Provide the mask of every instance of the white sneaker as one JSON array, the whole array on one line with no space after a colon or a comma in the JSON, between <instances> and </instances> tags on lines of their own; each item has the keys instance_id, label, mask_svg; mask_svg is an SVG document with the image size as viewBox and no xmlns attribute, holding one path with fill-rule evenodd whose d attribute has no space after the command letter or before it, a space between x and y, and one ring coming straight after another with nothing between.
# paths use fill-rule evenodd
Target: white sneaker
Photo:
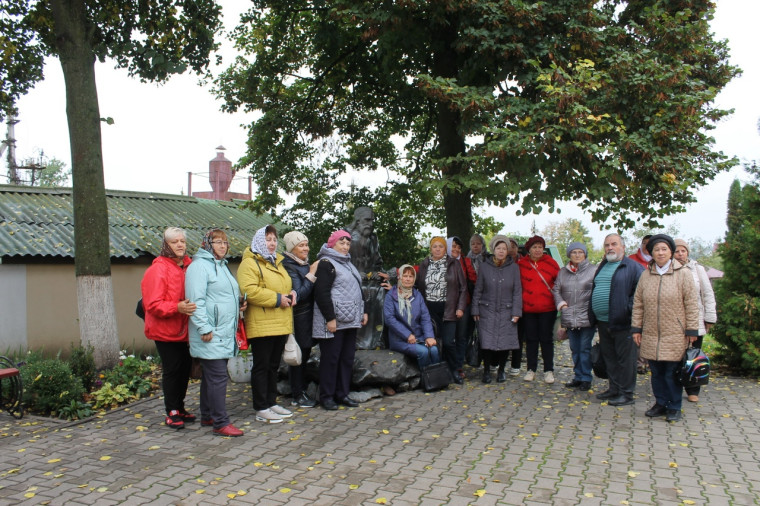
<instances>
[{"instance_id":1,"label":"white sneaker","mask_svg":"<svg viewBox=\"0 0 760 506\"><path fill-rule=\"evenodd\" d=\"M293 413L289 410L279 405L275 405L270 407L270 410L277 414L278 415L282 418L288 418L292 417Z\"/></svg>"},{"instance_id":2,"label":"white sneaker","mask_svg":"<svg viewBox=\"0 0 760 506\"><path fill-rule=\"evenodd\" d=\"M546 371L544 375L544 379L545 383L549 384L553 384L555 381L555 379L552 371Z\"/></svg>"},{"instance_id":3,"label":"white sneaker","mask_svg":"<svg viewBox=\"0 0 760 506\"><path fill-rule=\"evenodd\" d=\"M524 380L530 382L534 381L535 377L535 372L530 370L529 370L524 377Z\"/></svg>"},{"instance_id":4,"label":"white sneaker","mask_svg":"<svg viewBox=\"0 0 760 506\"><path fill-rule=\"evenodd\" d=\"M510 368L509 372L510 376L516 376L520 374L520 369L518 368Z\"/></svg>"},{"instance_id":5,"label":"white sneaker","mask_svg":"<svg viewBox=\"0 0 760 506\"><path fill-rule=\"evenodd\" d=\"M271 409L267 409L265 410L257 411L255 417L256 421L259 421L272 424L277 423L281 423L283 420L283 418Z\"/></svg>"}]
</instances>

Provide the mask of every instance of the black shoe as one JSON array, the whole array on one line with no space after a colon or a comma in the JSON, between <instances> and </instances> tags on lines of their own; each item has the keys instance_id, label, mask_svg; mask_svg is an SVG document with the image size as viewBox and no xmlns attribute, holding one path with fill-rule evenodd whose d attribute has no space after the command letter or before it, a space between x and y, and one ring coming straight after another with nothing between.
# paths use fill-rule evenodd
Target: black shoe
<instances>
[{"instance_id":1,"label":"black shoe","mask_svg":"<svg viewBox=\"0 0 760 506\"><path fill-rule=\"evenodd\" d=\"M312 408L316 406L317 402L311 398L304 392L299 396L293 399L291 403L292 406L304 408Z\"/></svg>"},{"instance_id":2,"label":"black shoe","mask_svg":"<svg viewBox=\"0 0 760 506\"><path fill-rule=\"evenodd\" d=\"M608 399L608 404L612 406L622 406L634 404L634 399L622 394L616 397Z\"/></svg>"},{"instance_id":3,"label":"black shoe","mask_svg":"<svg viewBox=\"0 0 760 506\"><path fill-rule=\"evenodd\" d=\"M681 411L682 410L674 410L668 409L666 413L666 421L669 422L675 422L680 421L682 416Z\"/></svg>"},{"instance_id":4,"label":"black shoe","mask_svg":"<svg viewBox=\"0 0 760 506\"><path fill-rule=\"evenodd\" d=\"M646 417L656 417L665 416L667 411L664 405L654 404L650 409L645 412Z\"/></svg>"},{"instance_id":5,"label":"black shoe","mask_svg":"<svg viewBox=\"0 0 760 506\"><path fill-rule=\"evenodd\" d=\"M482 378L482 383L486 384L490 384L492 381L490 370L484 370Z\"/></svg>"},{"instance_id":6,"label":"black shoe","mask_svg":"<svg viewBox=\"0 0 760 506\"><path fill-rule=\"evenodd\" d=\"M606 390L606 391L596 395L596 398L601 400L613 398L619 396L619 394L611 391L610 389Z\"/></svg>"},{"instance_id":7,"label":"black shoe","mask_svg":"<svg viewBox=\"0 0 760 506\"><path fill-rule=\"evenodd\" d=\"M464 383L464 379L460 376L458 375L454 375L453 378L453 382L460 385Z\"/></svg>"},{"instance_id":8,"label":"black shoe","mask_svg":"<svg viewBox=\"0 0 760 506\"><path fill-rule=\"evenodd\" d=\"M499 368L497 374L496 382L498 383L502 383L506 381L506 373L504 369L505 368Z\"/></svg>"},{"instance_id":9,"label":"black shoe","mask_svg":"<svg viewBox=\"0 0 760 506\"><path fill-rule=\"evenodd\" d=\"M354 408L359 407L359 403L353 400L348 397L344 397L338 401L338 403L348 407L350 407Z\"/></svg>"},{"instance_id":10,"label":"black shoe","mask_svg":"<svg viewBox=\"0 0 760 506\"><path fill-rule=\"evenodd\" d=\"M338 406L334 400L330 399L323 401L321 404L324 410L338 410Z\"/></svg>"},{"instance_id":11,"label":"black shoe","mask_svg":"<svg viewBox=\"0 0 760 506\"><path fill-rule=\"evenodd\" d=\"M591 387L591 382L585 381L581 381L577 388L578 388L579 391L588 391Z\"/></svg>"},{"instance_id":12,"label":"black shoe","mask_svg":"<svg viewBox=\"0 0 760 506\"><path fill-rule=\"evenodd\" d=\"M576 388L580 387L583 383L582 381L575 379L565 384L564 386L568 388Z\"/></svg>"}]
</instances>

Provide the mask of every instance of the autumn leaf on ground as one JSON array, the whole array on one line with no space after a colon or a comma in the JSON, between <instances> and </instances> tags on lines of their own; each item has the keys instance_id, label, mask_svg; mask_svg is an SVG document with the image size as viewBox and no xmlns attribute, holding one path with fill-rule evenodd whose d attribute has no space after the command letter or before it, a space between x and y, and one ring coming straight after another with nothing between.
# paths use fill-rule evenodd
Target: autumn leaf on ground
<instances>
[{"instance_id":1,"label":"autumn leaf on ground","mask_svg":"<svg viewBox=\"0 0 760 506\"><path fill-rule=\"evenodd\" d=\"M374 501L378 504L385 504L387 503L387 499L383 497L379 497L381 498L378 498Z\"/></svg>"},{"instance_id":2,"label":"autumn leaf on ground","mask_svg":"<svg viewBox=\"0 0 760 506\"><path fill-rule=\"evenodd\" d=\"M633 478L637 477L640 473L641 472L629 471L628 472L628 476Z\"/></svg>"},{"instance_id":3,"label":"autumn leaf on ground","mask_svg":"<svg viewBox=\"0 0 760 506\"><path fill-rule=\"evenodd\" d=\"M107 461L111 459L111 456L102 456L98 459L101 461Z\"/></svg>"},{"instance_id":4,"label":"autumn leaf on ground","mask_svg":"<svg viewBox=\"0 0 760 506\"><path fill-rule=\"evenodd\" d=\"M486 491L485 489L479 489L475 491L473 495L477 496L478 497L482 497L485 495Z\"/></svg>"}]
</instances>

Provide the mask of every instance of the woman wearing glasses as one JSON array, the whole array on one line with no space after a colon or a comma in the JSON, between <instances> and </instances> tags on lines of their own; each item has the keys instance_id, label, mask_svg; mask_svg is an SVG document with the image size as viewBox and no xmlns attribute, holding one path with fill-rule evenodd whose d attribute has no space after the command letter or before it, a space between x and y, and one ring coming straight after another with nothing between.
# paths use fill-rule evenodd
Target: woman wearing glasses
<instances>
[{"instance_id":1,"label":"woman wearing glasses","mask_svg":"<svg viewBox=\"0 0 760 506\"><path fill-rule=\"evenodd\" d=\"M235 336L238 323L239 309L245 310L246 302L240 303L240 293L238 283L229 271L225 257L229 248L226 233L218 228L206 232L201 246L187 270L185 282L187 296L196 303L197 308L190 318L189 333L190 355L201 360L202 372L200 399L201 425L213 427L213 433L221 436L236 437L244 434L231 423L226 410L227 360L235 355Z\"/></svg>"}]
</instances>

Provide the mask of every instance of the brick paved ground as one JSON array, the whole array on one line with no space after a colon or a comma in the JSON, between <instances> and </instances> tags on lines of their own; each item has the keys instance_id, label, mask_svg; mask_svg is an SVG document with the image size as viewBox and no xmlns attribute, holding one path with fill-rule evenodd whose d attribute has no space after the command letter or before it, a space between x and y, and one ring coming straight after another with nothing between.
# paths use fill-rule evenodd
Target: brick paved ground
<instances>
[{"instance_id":1,"label":"brick paved ground","mask_svg":"<svg viewBox=\"0 0 760 506\"><path fill-rule=\"evenodd\" d=\"M75 425L31 417L18 421L0 414L0 504L289 504L346 505L369 504L556 504L756 504L760 499L760 385L753 379L717 378L704 390L699 404L684 403L684 421L669 425L662 419L648 420L643 413L653 402L648 376L639 378L637 404L617 409L597 401L591 393L569 391L561 384L572 376L565 344L559 345L557 381L553 386L512 377L504 384L482 385L477 371L469 370L465 385L430 395L417 391L371 401L358 408L328 412L321 409L302 410L288 423L267 426L253 421L249 386L231 385L228 402L233 421L247 433L236 439L219 438L198 424L178 432L163 426L163 401L156 397ZM191 386L189 407L197 408L198 383ZM596 393L606 386L599 380L594 385Z\"/></svg>"}]
</instances>

